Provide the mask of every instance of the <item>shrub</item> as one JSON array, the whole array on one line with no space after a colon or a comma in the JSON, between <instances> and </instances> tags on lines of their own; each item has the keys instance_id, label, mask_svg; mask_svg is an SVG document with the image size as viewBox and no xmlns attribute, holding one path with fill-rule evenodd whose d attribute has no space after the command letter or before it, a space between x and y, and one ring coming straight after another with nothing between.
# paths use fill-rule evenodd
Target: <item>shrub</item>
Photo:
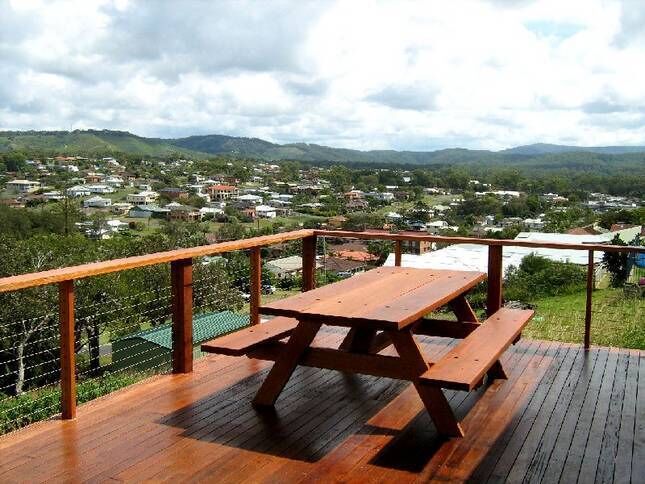
<instances>
[{"instance_id":1,"label":"shrub","mask_svg":"<svg viewBox=\"0 0 645 484\"><path fill-rule=\"evenodd\" d=\"M574 264L557 262L532 254L524 257L518 268L511 266L506 276L504 291L505 299L526 302L531 302L540 298L570 294L584 290L586 283L586 273L584 269Z\"/></svg>"}]
</instances>

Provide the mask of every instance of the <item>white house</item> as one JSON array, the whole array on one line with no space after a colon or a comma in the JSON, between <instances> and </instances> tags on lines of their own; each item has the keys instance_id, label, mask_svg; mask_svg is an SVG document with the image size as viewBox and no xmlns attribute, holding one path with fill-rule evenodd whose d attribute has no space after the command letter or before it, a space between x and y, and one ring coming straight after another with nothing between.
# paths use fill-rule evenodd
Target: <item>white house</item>
<instances>
[{"instance_id":1,"label":"white house","mask_svg":"<svg viewBox=\"0 0 645 484\"><path fill-rule=\"evenodd\" d=\"M136 194L127 194L127 202L137 206L150 205L155 204L160 195L156 192L152 191L142 191Z\"/></svg>"},{"instance_id":2,"label":"white house","mask_svg":"<svg viewBox=\"0 0 645 484\"><path fill-rule=\"evenodd\" d=\"M274 218L277 216L277 212L275 207L273 207L265 205L259 205L255 207L256 216L260 218Z\"/></svg>"},{"instance_id":3,"label":"white house","mask_svg":"<svg viewBox=\"0 0 645 484\"><path fill-rule=\"evenodd\" d=\"M76 185L78 186L69 187L71 188L67 189L67 194L72 197L77 197L88 196L92 193L91 192L85 185Z\"/></svg>"},{"instance_id":4,"label":"white house","mask_svg":"<svg viewBox=\"0 0 645 484\"><path fill-rule=\"evenodd\" d=\"M209 207L203 207L199 209L202 218L207 215L211 215L214 216L223 214L224 212L221 208Z\"/></svg>"},{"instance_id":5,"label":"white house","mask_svg":"<svg viewBox=\"0 0 645 484\"><path fill-rule=\"evenodd\" d=\"M64 198L61 192L59 191L51 191L43 193L44 198L49 201L56 201L61 200Z\"/></svg>"},{"instance_id":6,"label":"white house","mask_svg":"<svg viewBox=\"0 0 645 484\"><path fill-rule=\"evenodd\" d=\"M524 219L523 224L525 226L530 230L533 231L539 231L543 230L545 225L545 221L543 219L539 218L531 219L533 218L531 218Z\"/></svg>"},{"instance_id":7,"label":"white house","mask_svg":"<svg viewBox=\"0 0 645 484\"><path fill-rule=\"evenodd\" d=\"M261 196L249 194L245 194L238 197L237 199L240 204L244 206L248 206L257 205L261 204L263 200Z\"/></svg>"},{"instance_id":8,"label":"white house","mask_svg":"<svg viewBox=\"0 0 645 484\"><path fill-rule=\"evenodd\" d=\"M112 175L105 178L104 181L105 184L110 185L114 187L120 187L123 185L124 181L120 176Z\"/></svg>"},{"instance_id":9,"label":"white house","mask_svg":"<svg viewBox=\"0 0 645 484\"><path fill-rule=\"evenodd\" d=\"M84 187L91 193L101 194L114 193L114 188L108 185L102 184L89 184Z\"/></svg>"},{"instance_id":10,"label":"white house","mask_svg":"<svg viewBox=\"0 0 645 484\"><path fill-rule=\"evenodd\" d=\"M40 182L26 180L12 180L7 183L6 188L11 191L16 192L21 194L34 192L40 188Z\"/></svg>"},{"instance_id":11,"label":"white house","mask_svg":"<svg viewBox=\"0 0 645 484\"><path fill-rule=\"evenodd\" d=\"M112 200L104 197L96 196L83 201L84 208L106 208L112 206Z\"/></svg>"}]
</instances>

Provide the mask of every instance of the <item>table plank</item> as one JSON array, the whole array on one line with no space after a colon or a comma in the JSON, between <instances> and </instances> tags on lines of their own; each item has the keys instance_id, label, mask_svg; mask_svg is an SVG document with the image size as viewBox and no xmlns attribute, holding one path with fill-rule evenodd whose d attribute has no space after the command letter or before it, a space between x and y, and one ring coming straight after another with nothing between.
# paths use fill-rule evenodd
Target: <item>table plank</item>
<instances>
[{"instance_id":1,"label":"table plank","mask_svg":"<svg viewBox=\"0 0 645 484\"><path fill-rule=\"evenodd\" d=\"M487 277L482 272L454 271L392 267L381 267L315 290L263 305L260 309L261 313L320 320L326 324L346 326L363 326L376 329L400 329L465 292Z\"/></svg>"}]
</instances>

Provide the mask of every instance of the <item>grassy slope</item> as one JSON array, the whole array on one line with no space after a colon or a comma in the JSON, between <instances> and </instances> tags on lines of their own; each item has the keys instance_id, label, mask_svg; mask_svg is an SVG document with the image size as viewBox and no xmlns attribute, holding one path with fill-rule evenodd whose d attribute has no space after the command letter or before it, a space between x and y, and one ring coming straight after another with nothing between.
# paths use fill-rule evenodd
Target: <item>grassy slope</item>
<instances>
[{"instance_id":1,"label":"grassy slope","mask_svg":"<svg viewBox=\"0 0 645 484\"><path fill-rule=\"evenodd\" d=\"M645 349L645 298L625 298L622 289L605 289L594 291L592 301L592 345ZM526 337L579 343L583 341L585 309L585 293L581 292L576 294L542 299L535 302L536 315L524 333Z\"/></svg>"},{"instance_id":2,"label":"grassy slope","mask_svg":"<svg viewBox=\"0 0 645 484\"><path fill-rule=\"evenodd\" d=\"M154 157L168 157L173 155L204 157L208 155L172 145L170 141L152 138L143 138L127 133L111 131L74 131L70 132L0 132L0 151L18 150L43 152L54 154L79 154L94 155L117 154L121 153L134 155Z\"/></svg>"}]
</instances>

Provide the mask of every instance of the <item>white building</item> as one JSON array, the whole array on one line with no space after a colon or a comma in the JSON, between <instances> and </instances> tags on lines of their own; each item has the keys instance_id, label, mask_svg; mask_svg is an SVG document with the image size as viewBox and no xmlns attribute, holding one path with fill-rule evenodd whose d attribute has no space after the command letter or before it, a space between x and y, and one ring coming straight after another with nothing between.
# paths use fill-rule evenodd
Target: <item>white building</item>
<instances>
[{"instance_id":1,"label":"white building","mask_svg":"<svg viewBox=\"0 0 645 484\"><path fill-rule=\"evenodd\" d=\"M105 178L104 181L105 184L115 187L121 187L125 181L119 176L112 175Z\"/></svg>"},{"instance_id":2,"label":"white building","mask_svg":"<svg viewBox=\"0 0 645 484\"><path fill-rule=\"evenodd\" d=\"M62 200L64 197L60 191L51 191L43 193L43 196L46 200L51 201L55 201Z\"/></svg>"},{"instance_id":3,"label":"white building","mask_svg":"<svg viewBox=\"0 0 645 484\"><path fill-rule=\"evenodd\" d=\"M114 188L108 185L102 184L89 184L84 187L91 193L101 194L114 193Z\"/></svg>"},{"instance_id":4,"label":"white building","mask_svg":"<svg viewBox=\"0 0 645 484\"><path fill-rule=\"evenodd\" d=\"M249 194L245 194L238 197L237 199L240 204L246 206L258 205L262 203L263 200L261 196Z\"/></svg>"},{"instance_id":5,"label":"white building","mask_svg":"<svg viewBox=\"0 0 645 484\"><path fill-rule=\"evenodd\" d=\"M257 217L262 218L274 218L277 216L277 212L275 207L273 207L265 205L259 205L255 207L255 212Z\"/></svg>"},{"instance_id":6,"label":"white building","mask_svg":"<svg viewBox=\"0 0 645 484\"><path fill-rule=\"evenodd\" d=\"M142 191L136 194L127 194L127 202L137 206L142 206L155 204L160 195L156 192L152 191Z\"/></svg>"},{"instance_id":7,"label":"white building","mask_svg":"<svg viewBox=\"0 0 645 484\"><path fill-rule=\"evenodd\" d=\"M76 185L78 186L69 187L71 188L67 189L67 194L72 197L76 197L89 196L91 193L89 189L84 185Z\"/></svg>"},{"instance_id":8,"label":"white building","mask_svg":"<svg viewBox=\"0 0 645 484\"><path fill-rule=\"evenodd\" d=\"M96 196L83 201L84 208L106 208L112 206L112 200L108 198L104 198L99 196Z\"/></svg>"},{"instance_id":9,"label":"white building","mask_svg":"<svg viewBox=\"0 0 645 484\"><path fill-rule=\"evenodd\" d=\"M35 181L23 180L12 180L7 183L6 187L8 190L22 194L34 192L40 188L40 182Z\"/></svg>"},{"instance_id":10,"label":"white building","mask_svg":"<svg viewBox=\"0 0 645 484\"><path fill-rule=\"evenodd\" d=\"M545 221L543 219L539 218L534 219L528 218L523 220L523 224L525 227L532 231L539 231L543 230L545 225Z\"/></svg>"}]
</instances>

